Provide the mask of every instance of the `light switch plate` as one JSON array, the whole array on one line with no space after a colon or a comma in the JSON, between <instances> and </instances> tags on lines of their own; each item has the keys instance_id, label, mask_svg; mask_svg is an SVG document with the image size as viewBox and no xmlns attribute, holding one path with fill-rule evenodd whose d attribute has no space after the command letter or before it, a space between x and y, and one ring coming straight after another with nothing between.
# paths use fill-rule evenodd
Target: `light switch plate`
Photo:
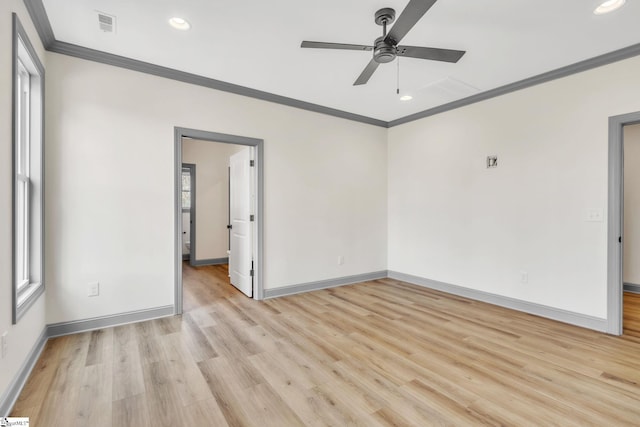
<instances>
[{"instance_id":1,"label":"light switch plate","mask_svg":"<svg viewBox=\"0 0 640 427\"><path fill-rule=\"evenodd\" d=\"M94 283L89 283L88 288L88 296L91 297L99 296L99 282L92 282Z\"/></svg>"},{"instance_id":2,"label":"light switch plate","mask_svg":"<svg viewBox=\"0 0 640 427\"><path fill-rule=\"evenodd\" d=\"M7 337L8 333L6 330L2 335L0 339L0 349L1 357L3 360L6 356L8 352L8 344Z\"/></svg>"}]
</instances>

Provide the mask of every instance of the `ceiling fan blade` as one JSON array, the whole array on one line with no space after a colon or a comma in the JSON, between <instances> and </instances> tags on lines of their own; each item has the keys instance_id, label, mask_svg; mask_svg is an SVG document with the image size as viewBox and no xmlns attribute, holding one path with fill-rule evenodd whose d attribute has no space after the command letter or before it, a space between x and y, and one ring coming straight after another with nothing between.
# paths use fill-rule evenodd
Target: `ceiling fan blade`
<instances>
[{"instance_id":1,"label":"ceiling fan blade","mask_svg":"<svg viewBox=\"0 0 640 427\"><path fill-rule=\"evenodd\" d=\"M372 46L359 45L355 44L329 43L325 42L303 41L301 44L301 48L310 48L331 49L350 50L365 51L369 51L374 50Z\"/></svg>"},{"instance_id":2,"label":"ceiling fan blade","mask_svg":"<svg viewBox=\"0 0 640 427\"><path fill-rule=\"evenodd\" d=\"M379 64L372 58L371 60L357 79L354 83L353 86L366 84L377 68Z\"/></svg>"},{"instance_id":3,"label":"ceiling fan blade","mask_svg":"<svg viewBox=\"0 0 640 427\"><path fill-rule=\"evenodd\" d=\"M396 46L401 40L433 5L437 0L410 0L385 38L385 42Z\"/></svg>"},{"instance_id":4,"label":"ceiling fan blade","mask_svg":"<svg viewBox=\"0 0 640 427\"><path fill-rule=\"evenodd\" d=\"M397 56L408 57L431 60L455 63L467 52L464 51L424 47L406 46L397 46Z\"/></svg>"}]
</instances>

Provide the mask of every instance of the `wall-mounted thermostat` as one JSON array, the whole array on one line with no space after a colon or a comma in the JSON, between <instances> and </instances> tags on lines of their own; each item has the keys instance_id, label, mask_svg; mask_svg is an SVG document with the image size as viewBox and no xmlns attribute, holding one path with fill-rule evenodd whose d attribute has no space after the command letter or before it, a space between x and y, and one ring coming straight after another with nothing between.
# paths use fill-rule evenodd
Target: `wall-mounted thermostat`
<instances>
[{"instance_id":1,"label":"wall-mounted thermostat","mask_svg":"<svg viewBox=\"0 0 640 427\"><path fill-rule=\"evenodd\" d=\"M489 168L496 168L498 165L498 157L496 156L487 156L486 161L486 167Z\"/></svg>"}]
</instances>

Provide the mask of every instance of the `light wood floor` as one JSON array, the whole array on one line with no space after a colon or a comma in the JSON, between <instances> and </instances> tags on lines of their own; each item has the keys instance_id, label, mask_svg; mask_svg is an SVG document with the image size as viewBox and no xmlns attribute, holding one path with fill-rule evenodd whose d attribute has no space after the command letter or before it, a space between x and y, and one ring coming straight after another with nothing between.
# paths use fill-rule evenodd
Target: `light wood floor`
<instances>
[{"instance_id":1,"label":"light wood floor","mask_svg":"<svg viewBox=\"0 0 640 427\"><path fill-rule=\"evenodd\" d=\"M640 338L640 294L628 292L625 291L623 301L623 320L624 334L629 337L633 337Z\"/></svg>"},{"instance_id":2,"label":"light wood floor","mask_svg":"<svg viewBox=\"0 0 640 427\"><path fill-rule=\"evenodd\" d=\"M387 279L261 302L246 298L227 284L225 267L202 267L195 269L185 266L185 315L58 338L49 341L12 414L31 417L32 426L304 426L344 426L513 425L605 426L640 425L640 339L635 332L618 338L473 301L447 295ZM625 298L625 312L640 319L638 297Z\"/></svg>"}]
</instances>

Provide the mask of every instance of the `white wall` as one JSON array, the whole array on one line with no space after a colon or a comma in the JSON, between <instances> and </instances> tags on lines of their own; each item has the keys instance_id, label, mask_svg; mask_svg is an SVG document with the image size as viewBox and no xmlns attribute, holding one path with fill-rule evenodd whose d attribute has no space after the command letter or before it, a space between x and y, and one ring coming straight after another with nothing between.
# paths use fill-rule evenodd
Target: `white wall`
<instances>
[{"instance_id":1,"label":"white wall","mask_svg":"<svg viewBox=\"0 0 640 427\"><path fill-rule=\"evenodd\" d=\"M265 139L264 282L266 289L386 269L386 129L256 100L70 57L49 53L47 57L49 81L47 96L47 225L51 233L47 245L47 277L50 284L47 301L48 322L68 321L173 304L174 270L174 152L173 130L177 126ZM87 284L92 280L101 282L101 296L87 298ZM345 265L337 265L338 255L345 256Z\"/></svg>"},{"instance_id":2,"label":"white wall","mask_svg":"<svg viewBox=\"0 0 640 427\"><path fill-rule=\"evenodd\" d=\"M606 242L608 117L640 110L640 58L634 58L389 129L389 180L389 269L404 273L601 318L606 318ZM601 209L606 217L602 222L585 222L588 209ZM499 158L498 169L486 169L485 156L496 154ZM521 271L528 272L528 284L520 283Z\"/></svg>"},{"instance_id":3,"label":"white wall","mask_svg":"<svg viewBox=\"0 0 640 427\"><path fill-rule=\"evenodd\" d=\"M624 258L623 263L623 282L640 285L640 125L624 126L624 223L623 254Z\"/></svg>"},{"instance_id":4,"label":"white wall","mask_svg":"<svg viewBox=\"0 0 640 427\"><path fill-rule=\"evenodd\" d=\"M0 335L6 331L9 345L7 357L0 360L0 400L20 369L26 357L35 344L45 325L45 297L41 296L16 325L11 325L12 309L12 275L12 243L11 239L12 221L12 125L12 12L17 13L41 61L46 67L43 48L22 1L18 0L2 0L0 4L0 200Z\"/></svg>"},{"instance_id":5,"label":"white wall","mask_svg":"<svg viewBox=\"0 0 640 427\"><path fill-rule=\"evenodd\" d=\"M219 143L189 139L183 139L182 162L196 164L196 252L197 260L217 259L227 257L228 241L228 225L229 195L228 188L229 182L228 175L229 157L233 154L246 147L238 145Z\"/></svg>"}]
</instances>

